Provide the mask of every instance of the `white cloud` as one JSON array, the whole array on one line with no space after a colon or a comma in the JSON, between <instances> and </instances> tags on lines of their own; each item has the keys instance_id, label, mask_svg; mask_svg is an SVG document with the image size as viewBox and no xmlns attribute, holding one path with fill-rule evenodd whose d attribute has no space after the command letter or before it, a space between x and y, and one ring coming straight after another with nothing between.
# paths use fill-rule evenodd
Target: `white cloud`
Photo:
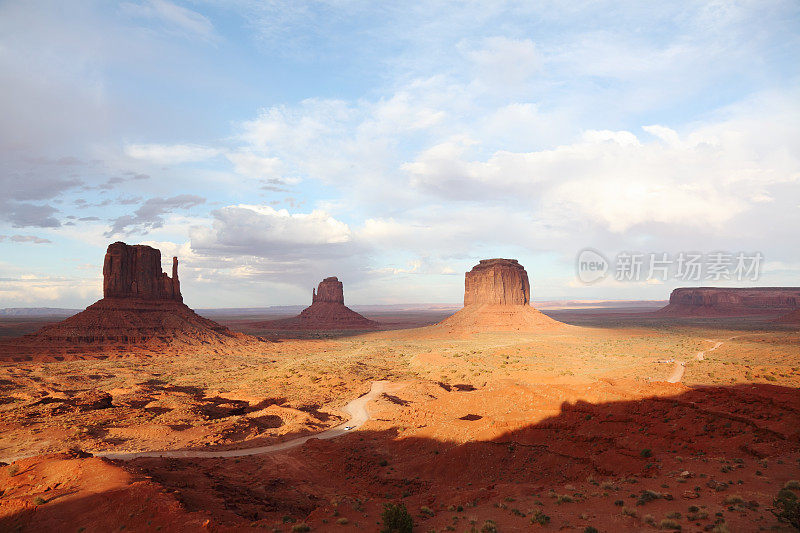
<instances>
[{"instance_id":1,"label":"white cloud","mask_svg":"<svg viewBox=\"0 0 800 533\"><path fill-rule=\"evenodd\" d=\"M195 36L208 41L217 41L218 37L210 20L202 14L166 0L146 0L140 4L125 2L121 4L122 11L134 16L158 20L165 24L166 28L190 36Z\"/></svg>"},{"instance_id":2,"label":"white cloud","mask_svg":"<svg viewBox=\"0 0 800 533\"><path fill-rule=\"evenodd\" d=\"M221 150L214 148L191 144L175 144L171 145L161 144L129 144L124 147L124 153L129 157L158 164L177 164L191 162L203 161L215 157L221 153Z\"/></svg>"},{"instance_id":3,"label":"white cloud","mask_svg":"<svg viewBox=\"0 0 800 533\"><path fill-rule=\"evenodd\" d=\"M234 164L234 168L237 173L251 178L262 179L274 179L280 176L282 167L280 159L273 157L262 157L252 152L244 150L230 152L225 154L229 161Z\"/></svg>"},{"instance_id":4,"label":"white cloud","mask_svg":"<svg viewBox=\"0 0 800 533\"><path fill-rule=\"evenodd\" d=\"M191 245L194 250L207 255L242 255L272 257L302 257L304 253L315 254L314 249L322 250L327 249L338 255L340 247L351 242L352 236L349 226L323 211L316 210L309 213L290 213L286 209L277 210L269 206L242 204L223 208L213 212L214 220L211 226L195 227L190 229Z\"/></svg>"}]
</instances>

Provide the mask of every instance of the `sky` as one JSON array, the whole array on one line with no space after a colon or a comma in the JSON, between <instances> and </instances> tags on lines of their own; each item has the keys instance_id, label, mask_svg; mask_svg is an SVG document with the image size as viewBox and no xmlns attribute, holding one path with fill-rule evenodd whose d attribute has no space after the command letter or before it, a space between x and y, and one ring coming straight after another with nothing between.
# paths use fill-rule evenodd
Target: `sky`
<instances>
[{"instance_id":1,"label":"sky","mask_svg":"<svg viewBox=\"0 0 800 533\"><path fill-rule=\"evenodd\" d=\"M311 289L324 277L335 275L344 282L347 304L456 303L463 299L463 274L484 257L516 257L529 273L534 300L666 299L673 287L694 285L767 286L800 285L800 67L800 4L794 0L640 2L636 1L429 1L423 2L194 0L75 1L0 0L0 307L84 307L102 296L102 258L110 242L144 243L162 249L165 268L177 254L184 298L194 308L309 304ZM618 254L668 254L669 259L685 253L762 254L757 280L638 276L632 280L614 279ZM608 258L612 272L593 284L582 283L576 274L576 257L587 247Z\"/></svg>"}]
</instances>

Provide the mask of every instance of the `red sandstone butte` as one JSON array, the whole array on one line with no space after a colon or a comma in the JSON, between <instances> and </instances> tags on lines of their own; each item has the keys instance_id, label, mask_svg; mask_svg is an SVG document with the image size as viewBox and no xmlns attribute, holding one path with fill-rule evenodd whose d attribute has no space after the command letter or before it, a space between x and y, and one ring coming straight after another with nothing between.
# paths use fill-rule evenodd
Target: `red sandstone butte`
<instances>
[{"instance_id":1,"label":"red sandstone butte","mask_svg":"<svg viewBox=\"0 0 800 533\"><path fill-rule=\"evenodd\" d=\"M465 273L465 283L464 306L479 304L525 305L530 304L530 286L526 270L514 259L483 259L469 272Z\"/></svg>"},{"instance_id":2,"label":"red sandstone butte","mask_svg":"<svg viewBox=\"0 0 800 533\"><path fill-rule=\"evenodd\" d=\"M511 331L543 331L567 326L548 317L530 306L531 290L527 273L516 259L483 259L465 275L464 308L438 324L437 327L446 328L452 332Z\"/></svg>"},{"instance_id":3,"label":"red sandstone butte","mask_svg":"<svg viewBox=\"0 0 800 533\"><path fill-rule=\"evenodd\" d=\"M173 257L172 278L161 271L161 251L144 245L131 246L117 241L109 246L104 261L104 297L81 312L61 322L44 327L34 334L0 343L0 358L18 361L51 357L55 359L91 357L102 355L125 355L133 353L155 353L160 354L198 350L211 353L247 346L260 342L257 338L231 331L217 323L200 316L183 303L178 276L178 259Z\"/></svg>"},{"instance_id":4,"label":"red sandstone butte","mask_svg":"<svg viewBox=\"0 0 800 533\"><path fill-rule=\"evenodd\" d=\"M137 298L147 300L165 300L183 302L178 275L178 258L173 256L172 278L162 271L160 250L144 245L128 245L122 242L116 242L108 246L103 266L104 284L104 298Z\"/></svg>"},{"instance_id":5,"label":"red sandstone butte","mask_svg":"<svg viewBox=\"0 0 800 533\"><path fill-rule=\"evenodd\" d=\"M771 287L739 288L700 287L696 288L677 288L672 291L668 305L661 309L657 313L670 316L741 316L765 314L784 314L800 308L800 287Z\"/></svg>"},{"instance_id":6,"label":"red sandstone butte","mask_svg":"<svg viewBox=\"0 0 800 533\"><path fill-rule=\"evenodd\" d=\"M262 322L253 325L269 329L292 330L317 330L324 331L347 330L365 330L378 328L379 324L362 316L344 305L343 284L337 277L329 277L320 282L316 290L312 289L312 304L295 317L287 319Z\"/></svg>"}]
</instances>

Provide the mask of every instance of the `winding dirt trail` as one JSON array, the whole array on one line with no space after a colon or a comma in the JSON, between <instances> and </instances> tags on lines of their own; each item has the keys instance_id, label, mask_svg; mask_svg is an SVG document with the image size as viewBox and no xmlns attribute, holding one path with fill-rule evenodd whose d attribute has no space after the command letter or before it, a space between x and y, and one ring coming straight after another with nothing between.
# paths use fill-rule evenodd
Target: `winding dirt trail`
<instances>
[{"instance_id":1,"label":"winding dirt trail","mask_svg":"<svg viewBox=\"0 0 800 533\"><path fill-rule=\"evenodd\" d=\"M368 421L370 417L366 407L368 403L384 392L388 381L377 381L372 383L370 391L366 394L346 404L342 410L350 416L349 421L327 430L318 433L292 439L281 443L259 447L230 450L215 451L173 450L133 452L91 452L94 456L120 460L130 460L143 457L164 458L230 458L271 453L285 450L299 446L311 439L332 439L349 432L345 427L356 429Z\"/></svg>"},{"instance_id":2,"label":"winding dirt trail","mask_svg":"<svg viewBox=\"0 0 800 533\"><path fill-rule=\"evenodd\" d=\"M682 379L685 373L686 361L675 361L673 370L667 381L670 383L679 383ZM718 342L711 339L703 339L708 342L715 342L715 345L709 349L697 352L694 358L698 361L704 361L706 353L711 352L719 348L723 343L738 338L735 336Z\"/></svg>"}]
</instances>

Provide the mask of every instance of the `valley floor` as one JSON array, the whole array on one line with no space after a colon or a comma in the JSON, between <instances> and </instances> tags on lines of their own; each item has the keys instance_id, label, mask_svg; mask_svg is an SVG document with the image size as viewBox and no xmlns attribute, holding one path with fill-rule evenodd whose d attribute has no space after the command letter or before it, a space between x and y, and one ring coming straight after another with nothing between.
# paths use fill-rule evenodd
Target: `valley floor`
<instances>
[{"instance_id":1,"label":"valley floor","mask_svg":"<svg viewBox=\"0 0 800 533\"><path fill-rule=\"evenodd\" d=\"M754 531L786 528L770 512L774 496L788 481L800 479L800 332L762 320L685 321L632 315L552 313L573 326L560 331L454 335L432 327L313 339L283 339L252 352L15 363L0 365L0 462L0 531L184 531L301 530L304 523L314 531L375 531L385 503L405 503L420 531L480 531L557 530L642 531L680 527L684 531ZM144 457L123 461L88 456L87 452L134 452L158 450L212 451L264 447L315 434L347 422L343 406L369 391L375 381L387 381L386 389L368 402L369 421L328 441L313 438L294 448L241 457L172 458Z\"/></svg>"}]
</instances>

